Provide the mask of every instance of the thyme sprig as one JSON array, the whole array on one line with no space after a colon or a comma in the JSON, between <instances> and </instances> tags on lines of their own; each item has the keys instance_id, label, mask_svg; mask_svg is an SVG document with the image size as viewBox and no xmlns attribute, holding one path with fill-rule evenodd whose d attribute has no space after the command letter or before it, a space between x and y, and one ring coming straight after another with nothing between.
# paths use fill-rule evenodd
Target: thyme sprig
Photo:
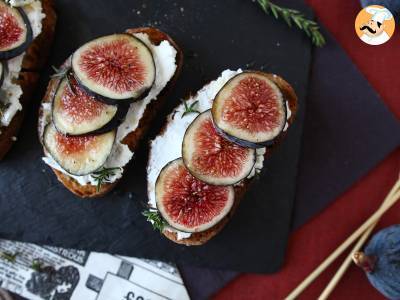
<instances>
[{"instance_id":1,"label":"thyme sprig","mask_svg":"<svg viewBox=\"0 0 400 300\"><path fill-rule=\"evenodd\" d=\"M163 232L164 228L167 224L163 218L161 216L158 211L152 208L151 208L147 210L142 212L142 213L147 219L148 222L149 220L152 224L154 230L158 230L161 232Z\"/></svg>"},{"instance_id":2,"label":"thyme sprig","mask_svg":"<svg viewBox=\"0 0 400 300\"><path fill-rule=\"evenodd\" d=\"M67 80L67 84L70 91L75 95L75 93L71 85L69 74L71 70L71 68L58 68L54 66L52 66L52 70L53 69L55 73L50 76L51 78L56 79L63 80L61 79L66 78Z\"/></svg>"},{"instance_id":3,"label":"thyme sprig","mask_svg":"<svg viewBox=\"0 0 400 300\"><path fill-rule=\"evenodd\" d=\"M196 107L198 103L198 101L193 102L192 104L188 105L187 101L183 100L181 101L183 102L185 111L182 114L181 118L182 118L186 115L192 113L196 113L200 114L200 113Z\"/></svg>"},{"instance_id":4,"label":"thyme sprig","mask_svg":"<svg viewBox=\"0 0 400 300\"><path fill-rule=\"evenodd\" d=\"M50 76L52 78L61 79L65 77L70 71L72 69L68 68L58 68L54 66L52 66L52 70L53 69L55 73Z\"/></svg>"},{"instance_id":5,"label":"thyme sprig","mask_svg":"<svg viewBox=\"0 0 400 300\"><path fill-rule=\"evenodd\" d=\"M34 259L31 264L30 267L32 269L38 272L41 272L43 270L43 266L44 266L43 262L38 259Z\"/></svg>"},{"instance_id":6,"label":"thyme sprig","mask_svg":"<svg viewBox=\"0 0 400 300\"><path fill-rule=\"evenodd\" d=\"M0 258L5 260L11 263L15 263L16 262L16 258L21 254L18 252L13 253L4 251L0 251ZM44 264L41 260L37 259L33 259L33 260L29 266L29 267L35 271L40 272L42 272L44 269Z\"/></svg>"},{"instance_id":7,"label":"thyme sprig","mask_svg":"<svg viewBox=\"0 0 400 300\"><path fill-rule=\"evenodd\" d=\"M97 184L96 187L97 192L99 192L103 184L109 182L110 178L110 177L115 175L115 171L121 169L120 167L115 167L111 168L103 168L98 171L94 172L92 176L95 180Z\"/></svg>"},{"instance_id":8,"label":"thyme sprig","mask_svg":"<svg viewBox=\"0 0 400 300\"><path fill-rule=\"evenodd\" d=\"M0 258L1 258L12 263L14 263L15 262L17 257L20 254L17 252L13 253L7 252L3 251L5 252L0 252Z\"/></svg>"},{"instance_id":9,"label":"thyme sprig","mask_svg":"<svg viewBox=\"0 0 400 300\"><path fill-rule=\"evenodd\" d=\"M304 31L311 40L314 45L318 47L324 46L326 42L324 37L319 30L319 26L315 21L307 19L300 11L292 9L279 6L273 3L269 0L257 0L258 3L264 11L264 12L268 14L272 14L276 19L283 18L290 28L294 24L300 29Z\"/></svg>"}]
</instances>

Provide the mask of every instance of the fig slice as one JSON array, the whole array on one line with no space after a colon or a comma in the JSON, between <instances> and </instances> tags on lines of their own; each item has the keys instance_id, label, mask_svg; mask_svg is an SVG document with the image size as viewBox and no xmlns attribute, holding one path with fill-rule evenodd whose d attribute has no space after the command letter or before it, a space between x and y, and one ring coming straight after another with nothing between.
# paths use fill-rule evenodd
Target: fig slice
<instances>
[{"instance_id":1,"label":"fig slice","mask_svg":"<svg viewBox=\"0 0 400 300\"><path fill-rule=\"evenodd\" d=\"M256 155L255 149L242 147L226 139L219 135L214 126L212 119L211 111L207 110L198 116L187 129L184 136L182 147L182 157L185 165L193 176L209 184L216 185L229 185L237 183L247 177L250 173L255 163Z\"/></svg>"},{"instance_id":2,"label":"fig slice","mask_svg":"<svg viewBox=\"0 0 400 300\"><path fill-rule=\"evenodd\" d=\"M43 142L46 150L57 163L67 172L72 175L80 176L90 174L97 170L102 166L103 166L111 152L116 134L115 130L101 135L83 136L67 136L62 134L57 131L53 124L48 124L45 128L43 136Z\"/></svg>"},{"instance_id":3,"label":"fig slice","mask_svg":"<svg viewBox=\"0 0 400 300\"><path fill-rule=\"evenodd\" d=\"M53 122L57 130L61 133L68 135L100 134L111 130L119 126L125 117L130 105L109 105L99 101L94 97L85 92L77 83L75 79L68 75L61 80L55 93L52 104L52 116Z\"/></svg>"},{"instance_id":4,"label":"fig slice","mask_svg":"<svg viewBox=\"0 0 400 300\"><path fill-rule=\"evenodd\" d=\"M271 75L265 73L253 71L247 71L237 75L228 81L218 93L213 103L212 110L212 114L215 125L220 133L226 138L244 147L257 148L268 146L282 131L286 123L286 103L282 93L278 86L271 79Z\"/></svg>"},{"instance_id":5,"label":"fig slice","mask_svg":"<svg viewBox=\"0 0 400 300\"><path fill-rule=\"evenodd\" d=\"M156 73L154 60L150 49L139 39L131 35L123 33L111 35L98 38L87 43L74 52L72 59L72 69L77 80L85 90L97 97L108 104L124 103L129 103L142 98L147 95L155 80Z\"/></svg>"},{"instance_id":6,"label":"fig slice","mask_svg":"<svg viewBox=\"0 0 400 300\"><path fill-rule=\"evenodd\" d=\"M186 168L181 157L168 163L161 171L156 182L155 190L156 202L157 208L162 216L170 226L181 231L188 232L199 232L204 231L214 226L226 216L231 209L234 202L234 188L231 186L215 186L202 182L191 175Z\"/></svg>"},{"instance_id":7,"label":"fig slice","mask_svg":"<svg viewBox=\"0 0 400 300\"><path fill-rule=\"evenodd\" d=\"M23 53L27 48L32 41L33 35L31 25L27 16L23 9L18 7L12 7L8 5L3 1L0 1L0 60L7 60L11 58L15 57Z\"/></svg>"}]
</instances>

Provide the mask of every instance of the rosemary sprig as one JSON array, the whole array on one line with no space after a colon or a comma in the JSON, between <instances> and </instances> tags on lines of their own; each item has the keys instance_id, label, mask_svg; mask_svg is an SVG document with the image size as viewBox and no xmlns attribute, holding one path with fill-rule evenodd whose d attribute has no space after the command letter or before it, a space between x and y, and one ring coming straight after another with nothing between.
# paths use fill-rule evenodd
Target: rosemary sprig
<instances>
[{"instance_id":1,"label":"rosemary sprig","mask_svg":"<svg viewBox=\"0 0 400 300\"><path fill-rule=\"evenodd\" d=\"M148 222L149 220L152 224L154 230L159 230L161 233L167 224L163 218L160 215L157 210L151 209L147 210L142 212L142 213L147 219Z\"/></svg>"},{"instance_id":2,"label":"rosemary sprig","mask_svg":"<svg viewBox=\"0 0 400 300\"><path fill-rule=\"evenodd\" d=\"M16 257L20 254L18 252L14 253L6 252L0 252L0 258L4 258L3 259L8 261L12 263L14 263L16 261Z\"/></svg>"},{"instance_id":3,"label":"rosemary sprig","mask_svg":"<svg viewBox=\"0 0 400 300\"><path fill-rule=\"evenodd\" d=\"M102 184L103 184L109 181L110 176L116 175L115 174L115 170L122 169L119 167L115 167L113 168L103 168L100 170L93 173L92 177L96 180L97 184L96 188L98 193L100 191Z\"/></svg>"},{"instance_id":4,"label":"rosemary sprig","mask_svg":"<svg viewBox=\"0 0 400 300\"><path fill-rule=\"evenodd\" d=\"M183 102L185 111L183 113L181 117L182 118L186 115L192 113L196 113L200 114L200 112L194 107L198 105L198 101L193 102L190 106L188 105L187 101L183 100L181 101Z\"/></svg>"},{"instance_id":5,"label":"rosemary sprig","mask_svg":"<svg viewBox=\"0 0 400 300\"><path fill-rule=\"evenodd\" d=\"M320 47L324 46L326 42L322 34L320 33L318 24L315 21L307 19L301 12L296 10L279 6L273 3L269 0L257 0L258 3L264 11L264 12L268 14L272 13L272 14L276 19L283 18L286 23L292 28L293 22L299 29L303 30L312 41L315 46Z\"/></svg>"}]
</instances>

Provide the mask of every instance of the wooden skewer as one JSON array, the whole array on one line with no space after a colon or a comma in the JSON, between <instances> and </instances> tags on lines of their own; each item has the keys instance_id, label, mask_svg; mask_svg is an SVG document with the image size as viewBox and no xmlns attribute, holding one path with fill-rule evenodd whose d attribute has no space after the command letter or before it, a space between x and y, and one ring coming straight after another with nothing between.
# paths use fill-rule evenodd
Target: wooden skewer
<instances>
[{"instance_id":1,"label":"wooden skewer","mask_svg":"<svg viewBox=\"0 0 400 300\"><path fill-rule=\"evenodd\" d=\"M338 283L352 262L352 254L357 251L361 249L361 248L368 238L369 236L372 232L376 224L375 222L364 234L363 234L355 246L351 251L349 255L346 258L341 266L338 270L334 277L331 280L319 297L318 300L323 300L327 299Z\"/></svg>"},{"instance_id":2,"label":"wooden skewer","mask_svg":"<svg viewBox=\"0 0 400 300\"><path fill-rule=\"evenodd\" d=\"M400 197L400 191L397 191L400 185L400 180L398 180L395 185L395 191L394 196L390 198L386 204L382 206L366 221L349 237L329 256L296 288L284 299L289 300L293 300L310 284L339 256L358 238L373 224L378 221L378 220L389 208L393 206Z\"/></svg>"},{"instance_id":3,"label":"wooden skewer","mask_svg":"<svg viewBox=\"0 0 400 300\"><path fill-rule=\"evenodd\" d=\"M349 267L352 262L352 256L355 252L359 251L371 234L377 224L378 224L379 220L378 220L368 228L361 237L344 261L334 276L318 298L318 300L327 300L330 295ZM399 187L400 179L393 187L388 195L384 200L381 205L381 207L388 204L388 202L393 196Z\"/></svg>"}]
</instances>

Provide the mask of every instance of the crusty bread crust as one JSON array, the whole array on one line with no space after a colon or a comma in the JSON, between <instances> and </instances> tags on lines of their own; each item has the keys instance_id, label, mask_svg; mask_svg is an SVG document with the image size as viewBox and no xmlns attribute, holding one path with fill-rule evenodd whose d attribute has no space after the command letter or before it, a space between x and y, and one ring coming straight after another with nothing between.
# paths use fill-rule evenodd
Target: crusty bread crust
<instances>
[{"instance_id":1,"label":"crusty bread crust","mask_svg":"<svg viewBox=\"0 0 400 300\"><path fill-rule=\"evenodd\" d=\"M39 72L44 66L48 58L50 51L54 38L57 19L56 13L54 9L54 4L53 0L41 0L42 4L43 12L46 16L42 22L42 31L39 36L36 37L33 42L29 47L26 52L22 64L22 70L32 72Z\"/></svg>"},{"instance_id":2,"label":"crusty bread crust","mask_svg":"<svg viewBox=\"0 0 400 300\"><path fill-rule=\"evenodd\" d=\"M177 232L171 232L167 230L163 231L164 236L176 243L188 246L195 246L204 244L220 232L232 217L240 202L247 190L252 179L246 179L239 185L234 187L235 191L235 201L233 207L226 217L214 226L203 232L194 233L188 238L177 240ZM273 74L268 74L269 79L275 83L279 87L282 92L284 97L288 103L290 109L292 113L288 121L289 127L293 122L297 113L298 107L298 100L294 90L289 83L288 83L282 78ZM264 157L266 160L270 157L272 153L283 140L288 132L286 131L282 131L279 136L276 137L272 146L267 148ZM166 129L166 124L165 126L161 133Z\"/></svg>"},{"instance_id":3,"label":"crusty bread crust","mask_svg":"<svg viewBox=\"0 0 400 300\"><path fill-rule=\"evenodd\" d=\"M128 145L131 151L135 152L141 140L146 133L153 119L161 109L166 99L166 96L174 85L180 73L183 63L183 53L182 51L171 37L155 28L146 27L130 29L126 31L131 34L136 33L146 33L153 44L158 45L163 41L166 40L177 50L176 62L177 68L174 75L156 99L153 100L147 105L142 117L139 122L138 127L123 139L122 143ZM71 177L57 170L53 169L59 181L68 189L73 193L82 198L89 198L100 197L111 191L117 184L119 180L112 183L108 183L102 184L99 191L98 191L96 186L90 185L83 186ZM45 102L51 102L57 85L57 79L52 79L49 83L46 93L42 101ZM40 108L39 119L43 118L43 113ZM40 140L43 140L40 135Z\"/></svg>"},{"instance_id":4,"label":"crusty bread crust","mask_svg":"<svg viewBox=\"0 0 400 300\"><path fill-rule=\"evenodd\" d=\"M51 45L53 40L56 22L56 13L55 13L52 0L42 0L43 13L47 16L42 20L42 32L33 41L25 53L22 64L22 70L19 75L18 81L14 82L20 85L23 93L20 99L22 110L17 112L7 127L1 127L0 142L0 160L4 159L3 158L10 149L15 141L19 130L22 124L25 112L29 104L38 81L39 75L37 72L42 69L48 57Z\"/></svg>"}]
</instances>

